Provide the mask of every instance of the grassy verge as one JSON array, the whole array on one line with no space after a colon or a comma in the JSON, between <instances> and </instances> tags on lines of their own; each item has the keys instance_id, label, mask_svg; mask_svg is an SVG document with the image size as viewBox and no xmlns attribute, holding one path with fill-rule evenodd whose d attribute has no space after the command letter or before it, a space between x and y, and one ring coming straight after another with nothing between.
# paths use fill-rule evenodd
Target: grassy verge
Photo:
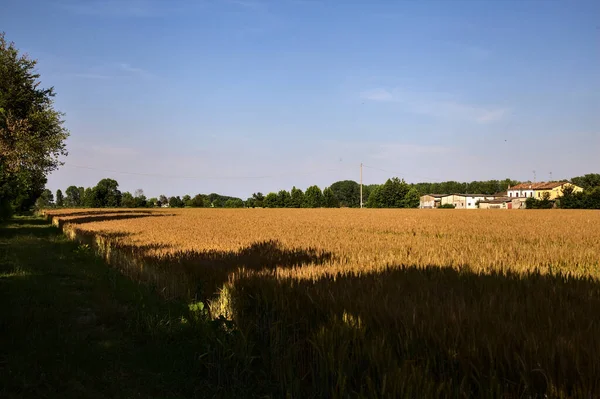
<instances>
[{"instance_id":1,"label":"grassy verge","mask_svg":"<svg viewBox=\"0 0 600 399\"><path fill-rule=\"evenodd\" d=\"M39 218L19 218L0 226L0 397L7 398L156 398L253 396L259 392L257 376L250 376L251 366L243 338L228 330L224 322L209 321L199 306L192 306L176 301L167 302L158 297L151 288L131 281L109 267L86 247L67 240L58 230Z\"/></svg>"}]
</instances>

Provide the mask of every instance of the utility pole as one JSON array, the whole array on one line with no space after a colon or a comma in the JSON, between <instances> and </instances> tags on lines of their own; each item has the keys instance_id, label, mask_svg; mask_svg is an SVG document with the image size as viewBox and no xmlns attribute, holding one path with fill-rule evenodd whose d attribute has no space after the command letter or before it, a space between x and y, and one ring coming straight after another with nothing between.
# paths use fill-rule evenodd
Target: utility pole
<instances>
[{"instance_id":1,"label":"utility pole","mask_svg":"<svg viewBox=\"0 0 600 399\"><path fill-rule=\"evenodd\" d=\"M360 167L360 207L362 210L363 206L363 165L361 162Z\"/></svg>"},{"instance_id":2,"label":"utility pole","mask_svg":"<svg viewBox=\"0 0 600 399\"><path fill-rule=\"evenodd\" d=\"M533 181L535 184L536 180L536 172L537 171L533 170Z\"/></svg>"},{"instance_id":3,"label":"utility pole","mask_svg":"<svg viewBox=\"0 0 600 399\"><path fill-rule=\"evenodd\" d=\"M552 182L553 181L552 176L552 172L549 172L550 178L550 182Z\"/></svg>"}]
</instances>

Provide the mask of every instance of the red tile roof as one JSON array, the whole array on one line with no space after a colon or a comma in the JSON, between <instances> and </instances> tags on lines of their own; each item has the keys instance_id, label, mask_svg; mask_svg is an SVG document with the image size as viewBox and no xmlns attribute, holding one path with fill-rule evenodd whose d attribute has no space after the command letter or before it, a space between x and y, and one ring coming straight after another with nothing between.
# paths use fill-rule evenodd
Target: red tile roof
<instances>
[{"instance_id":1,"label":"red tile roof","mask_svg":"<svg viewBox=\"0 0 600 399\"><path fill-rule=\"evenodd\" d=\"M509 188L508 191L517 190L550 190L568 183L568 182L564 181L562 182L550 182L528 183L522 183L515 186Z\"/></svg>"},{"instance_id":2,"label":"red tile roof","mask_svg":"<svg viewBox=\"0 0 600 399\"><path fill-rule=\"evenodd\" d=\"M497 198L490 200L484 200L480 201L480 203L484 203L497 204L510 202L514 199L518 199L515 197L505 197L507 196L503 197Z\"/></svg>"}]
</instances>

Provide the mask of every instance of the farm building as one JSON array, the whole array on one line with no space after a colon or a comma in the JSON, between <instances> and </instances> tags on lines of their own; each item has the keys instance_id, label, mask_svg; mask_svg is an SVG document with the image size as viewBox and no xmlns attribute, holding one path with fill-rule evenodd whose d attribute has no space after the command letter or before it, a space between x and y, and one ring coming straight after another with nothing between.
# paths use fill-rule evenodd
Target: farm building
<instances>
[{"instance_id":1,"label":"farm building","mask_svg":"<svg viewBox=\"0 0 600 399\"><path fill-rule=\"evenodd\" d=\"M509 187L507 191L509 197L516 198L521 197L542 199L547 192L550 200L553 200L562 195L564 187L572 187L574 192L583 192L582 188L568 182L562 182L551 182L529 183L522 183L513 187Z\"/></svg>"},{"instance_id":2,"label":"farm building","mask_svg":"<svg viewBox=\"0 0 600 399\"><path fill-rule=\"evenodd\" d=\"M477 203L484 200L490 200L496 198L492 195L480 194L451 194L445 196L441 198L441 205L448 204L454 205L456 209L477 209Z\"/></svg>"},{"instance_id":3,"label":"farm building","mask_svg":"<svg viewBox=\"0 0 600 399\"><path fill-rule=\"evenodd\" d=\"M494 198L496 199L484 200L479 202L479 209L521 209L525 208L525 198L514 198L503 196L505 197Z\"/></svg>"},{"instance_id":4,"label":"farm building","mask_svg":"<svg viewBox=\"0 0 600 399\"><path fill-rule=\"evenodd\" d=\"M420 208L425 209L436 208L440 206L442 197L447 196L447 194L427 194L429 195L424 195L420 197Z\"/></svg>"}]
</instances>

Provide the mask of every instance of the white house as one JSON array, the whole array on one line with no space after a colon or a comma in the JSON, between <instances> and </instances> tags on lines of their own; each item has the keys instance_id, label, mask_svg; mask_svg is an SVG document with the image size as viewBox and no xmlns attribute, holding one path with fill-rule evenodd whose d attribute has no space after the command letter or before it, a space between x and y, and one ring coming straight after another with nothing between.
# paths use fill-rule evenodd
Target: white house
<instances>
[{"instance_id":1,"label":"white house","mask_svg":"<svg viewBox=\"0 0 600 399\"><path fill-rule=\"evenodd\" d=\"M545 196L552 200L553 200L563 195L563 189L567 187L572 188L573 192L582 192L583 189L571 183L564 181L557 182L522 183L512 187L509 187L507 191L509 197L515 198L522 197L528 198L533 197L537 199L541 199Z\"/></svg>"},{"instance_id":2,"label":"white house","mask_svg":"<svg viewBox=\"0 0 600 399\"><path fill-rule=\"evenodd\" d=\"M454 205L456 209L478 209L477 203L480 201L489 200L496 198L492 195L478 194L450 194L442 197L441 201L441 205L448 204Z\"/></svg>"},{"instance_id":3,"label":"white house","mask_svg":"<svg viewBox=\"0 0 600 399\"><path fill-rule=\"evenodd\" d=\"M530 197L534 197L535 188L536 184L534 183L523 183L517 185L513 187L508 187L507 192L508 197L515 198L525 197L526 198Z\"/></svg>"},{"instance_id":4,"label":"white house","mask_svg":"<svg viewBox=\"0 0 600 399\"><path fill-rule=\"evenodd\" d=\"M446 196L448 195L446 194L427 194L429 195L424 195L420 197L420 206L418 206L422 209L435 208L439 207L441 203L441 199Z\"/></svg>"}]
</instances>

